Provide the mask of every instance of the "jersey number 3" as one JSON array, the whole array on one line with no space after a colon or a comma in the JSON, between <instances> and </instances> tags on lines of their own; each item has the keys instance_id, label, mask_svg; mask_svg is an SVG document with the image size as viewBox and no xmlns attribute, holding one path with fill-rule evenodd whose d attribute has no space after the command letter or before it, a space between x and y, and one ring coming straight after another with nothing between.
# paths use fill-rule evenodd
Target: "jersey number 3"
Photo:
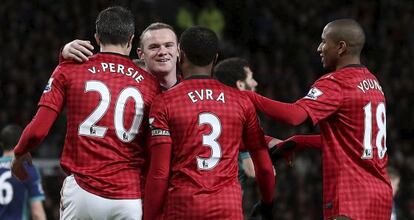
<instances>
[{"instance_id":1,"label":"jersey number 3","mask_svg":"<svg viewBox=\"0 0 414 220\"><path fill-rule=\"evenodd\" d=\"M384 157L387 150L386 143L386 115L385 106L382 102L378 104L375 112L376 120L378 131L376 135L375 142L377 148L378 156L381 160ZM371 145L372 135L372 105L370 101L368 104L364 106L364 113L365 117L364 122L364 138L363 142L364 148L363 152L362 159L373 159L372 143Z\"/></svg>"},{"instance_id":2,"label":"jersey number 3","mask_svg":"<svg viewBox=\"0 0 414 220\"><path fill-rule=\"evenodd\" d=\"M217 140L221 133L222 128L220 121L218 117L210 113L201 113L199 116L199 125L201 126L207 123L211 128L211 133L207 135L202 135L202 142L203 146L208 146L211 150L211 155L209 158L197 157L197 165L200 170L209 170L215 167L218 163L221 158L221 147Z\"/></svg>"},{"instance_id":3,"label":"jersey number 3","mask_svg":"<svg viewBox=\"0 0 414 220\"><path fill-rule=\"evenodd\" d=\"M127 87L121 91L116 101L114 116L114 125L117 137L123 142L131 142L135 137L139 129L143 117L144 103L141 93L135 87ZM79 135L103 138L105 135L108 128L103 126L97 126L96 124L105 114L110 106L111 98L110 90L108 88L102 81L87 81L85 87L85 92L95 91L99 93L101 97L99 104L95 109L79 126ZM124 126L124 117L125 103L131 97L135 103L135 116L133 120L131 128L127 131Z\"/></svg>"}]
</instances>

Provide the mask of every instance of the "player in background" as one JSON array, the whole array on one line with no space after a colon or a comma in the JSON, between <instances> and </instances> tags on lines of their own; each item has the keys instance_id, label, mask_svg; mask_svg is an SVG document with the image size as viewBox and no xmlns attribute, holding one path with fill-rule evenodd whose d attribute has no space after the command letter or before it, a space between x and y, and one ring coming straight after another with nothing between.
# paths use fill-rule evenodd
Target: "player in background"
<instances>
[{"instance_id":1,"label":"player in background","mask_svg":"<svg viewBox=\"0 0 414 220\"><path fill-rule=\"evenodd\" d=\"M185 79L179 84L156 98L153 103L150 114L150 125L152 129L151 148L151 161L145 189L144 212L144 219L155 219L164 212L164 219L243 219L242 211L240 186L237 179L237 155L242 141L246 143L245 148L249 150L255 164L256 176L262 196L263 204L272 205L275 180L263 133L259 125L254 107L250 101L237 90L226 86L211 77L212 66L218 55L218 39L215 33L209 29L201 27L192 27L183 32L180 39L180 65ZM272 218L270 209L265 209L265 219Z\"/></svg>"},{"instance_id":2,"label":"player in background","mask_svg":"<svg viewBox=\"0 0 414 220\"><path fill-rule=\"evenodd\" d=\"M25 167L28 173L28 178L23 182L18 181L15 177L12 176L10 168L13 156L13 148L17 143L22 132L22 128L17 125L11 124L6 126L1 130L0 139L0 144L3 151L3 155L0 159L0 186L1 190L0 199L0 219L14 220L29 219L29 213L32 220L45 220L46 216L42 202L43 202L45 198L41 182L41 178L37 168L30 164L24 164Z\"/></svg>"},{"instance_id":3,"label":"player in background","mask_svg":"<svg viewBox=\"0 0 414 220\"><path fill-rule=\"evenodd\" d=\"M95 38L100 48L100 52L92 57L86 62L81 64L70 61L63 62L57 66L50 79L39 102L39 109L32 121L25 129L21 138L14 150L15 158L12 165L13 174L20 179L25 179L27 174L23 164L31 159L29 152L40 143L47 134L58 114L65 105L67 109L67 132L61 160L61 165L68 175L62 187L61 208L61 219L142 219L142 208L140 179L143 160L143 145L145 140L149 108L154 97L160 92L158 83L155 77L139 68L128 58L134 36L134 19L130 11L122 7L110 7L100 12L96 20L96 29Z\"/></svg>"},{"instance_id":4,"label":"player in background","mask_svg":"<svg viewBox=\"0 0 414 220\"><path fill-rule=\"evenodd\" d=\"M156 76L160 84L163 91L167 90L179 82L179 78L177 70L177 61L179 53L178 46L178 40L173 28L168 24L156 22L149 25L140 35L140 44L136 51L139 57L139 64L145 65L146 70ZM89 41L81 40L74 40L64 46L61 54L63 59L68 59L80 62L86 62L92 54L93 46Z\"/></svg>"},{"instance_id":5,"label":"player in background","mask_svg":"<svg viewBox=\"0 0 414 220\"><path fill-rule=\"evenodd\" d=\"M264 112L273 119L293 125L299 125L309 117L315 125L319 124L321 132L320 137L314 136L308 141L305 135L301 137L301 142L312 141L314 146L321 146L323 169L323 207L324 219L350 219L381 220L390 219L391 214L392 196L391 184L386 169L388 157L386 153L386 106L384 93L377 79L360 61L360 54L365 42L365 35L363 29L354 19L339 19L328 23L322 31L322 41L317 50L321 57L323 67L334 72L327 74L318 79L312 86L308 94L303 98L292 104L284 103L268 99L253 93L247 93L258 109Z\"/></svg>"},{"instance_id":6,"label":"player in background","mask_svg":"<svg viewBox=\"0 0 414 220\"><path fill-rule=\"evenodd\" d=\"M255 91L258 84L256 80L253 77L253 73L247 60L240 58L235 57L233 58L229 58L221 61L214 67L213 72L213 76L218 79L222 83L231 87L236 88L242 91ZM253 161L252 160L249 153L245 151L246 152L240 152L238 157L239 165L239 173L238 175L240 183L242 187L242 191L245 191L246 187L246 182L247 178L254 178L255 176ZM265 139L267 144L269 148L271 148L281 141L277 139L266 135L265 134Z\"/></svg>"}]
</instances>

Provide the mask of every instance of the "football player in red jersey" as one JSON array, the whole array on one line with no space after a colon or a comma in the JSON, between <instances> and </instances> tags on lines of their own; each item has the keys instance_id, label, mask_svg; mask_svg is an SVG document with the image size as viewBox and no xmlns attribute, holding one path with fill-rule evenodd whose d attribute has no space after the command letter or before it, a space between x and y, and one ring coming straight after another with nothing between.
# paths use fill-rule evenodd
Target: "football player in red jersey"
<instances>
[{"instance_id":1,"label":"football player in red jersey","mask_svg":"<svg viewBox=\"0 0 414 220\"><path fill-rule=\"evenodd\" d=\"M143 146L146 132L149 109L153 99L160 91L158 82L154 76L139 68L129 59L135 29L134 24L134 19L130 11L121 7L110 7L100 12L97 18L95 39L100 47L100 53L90 57L88 61L82 64L71 61L61 62L54 71L48 83L39 102L39 109L32 121L25 129L21 138L14 150L15 158L12 165L13 174L20 179L25 179L27 174L23 167L23 162L31 159L29 152L41 142L46 135L64 106L67 108L67 132L61 160L61 165L68 175L62 187L61 208L61 219L142 219L142 208L140 179L143 162Z\"/></svg>"},{"instance_id":2,"label":"football player in red jersey","mask_svg":"<svg viewBox=\"0 0 414 220\"><path fill-rule=\"evenodd\" d=\"M254 106L247 97L243 96L238 90L224 85L211 77L211 71L218 52L218 39L215 33L209 29L201 27L193 27L184 31L180 39L180 63L184 78L182 82L156 98L153 103L150 114L150 122L152 130L151 147L151 161L145 189L144 212L144 219L156 219L162 212L165 219L243 219L242 211L240 186L237 179L237 157L242 140L251 154L256 170L256 176L262 196L264 206L272 204L275 180L263 133L259 125ZM271 209L263 209L264 219L271 219Z\"/></svg>"},{"instance_id":3,"label":"football player in red jersey","mask_svg":"<svg viewBox=\"0 0 414 220\"><path fill-rule=\"evenodd\" d=\"M314 146L321 146L323 166L323 207L324 219L343 219L388 220L391 214L392 192L390 181L386 169L388 157L386 153L386 106L384 93L377 79L360 61L360 54L365 42L365 35L363 29L354 19L340 19L328 23L322 31L322 41L317 50L321 57L323 67L333 71L319 78L312 86L308 94L303 98L292 104L283 103L265 98L253 93L247 93L258 108L274 119L293 125L299 125L309 117L315 125L319 124L321 132L320 137L314 136L309 138L305 136L289 138L290 141L297 141L301 144L309 142Z\"/></svg>"}]
</instances>

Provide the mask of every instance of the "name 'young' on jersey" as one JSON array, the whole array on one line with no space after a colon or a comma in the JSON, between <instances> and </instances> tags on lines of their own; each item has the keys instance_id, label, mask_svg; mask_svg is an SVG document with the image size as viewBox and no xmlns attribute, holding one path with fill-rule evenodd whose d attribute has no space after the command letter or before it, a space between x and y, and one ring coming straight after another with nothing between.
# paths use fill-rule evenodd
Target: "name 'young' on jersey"
<instances>
[{"instance_id":1,"label":"name 'young' on jersey","mask_svg":"<svg viewBox=\"0 0 414 220\"><path fill-rule=\"evenodd\" d=\"M322 149L323 165L324 213L325 217L345 214L353 219L389 219L391 207L391 186L386 170L386 166L388 158L386 140L386 105L384 93L375 76L366 68L360 65L348 66L322 77L316 81L306 96L297 102L301 106L307 111L314 124L320 124L323 145Z\"/></svg>"}]
</instances>

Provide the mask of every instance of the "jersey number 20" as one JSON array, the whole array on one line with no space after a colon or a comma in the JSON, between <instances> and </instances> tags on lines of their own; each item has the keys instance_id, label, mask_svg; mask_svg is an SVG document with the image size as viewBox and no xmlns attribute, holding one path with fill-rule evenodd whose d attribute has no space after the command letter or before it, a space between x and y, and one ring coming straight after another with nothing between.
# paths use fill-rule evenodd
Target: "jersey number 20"
<instances>
[{"instance_id":1,"label":"jersey number 20","mask_svg":"<svg viewBox=\"0 0 414 220\"><path fill-rule=\"evenodd\" d=\"M127 87L121 91L116 101L114 115L114 125L117 137L123 142L131 142L135 137L139 129L143 116L144 102L141 94L135 87ZM111 96L109 89L102 81L87 81L85 87L85 92L95 91L99 93L101 97L99 104L96 108L79 126L79 135L97 137L104 137L108 128L103 126L97 126L96 124L104 115L110 106ZM126 100L130 98L134 99L135 105L135 116L133 120L131 128L127 131L124 126L124 112Z\"/></svg>"}]
</instances>

